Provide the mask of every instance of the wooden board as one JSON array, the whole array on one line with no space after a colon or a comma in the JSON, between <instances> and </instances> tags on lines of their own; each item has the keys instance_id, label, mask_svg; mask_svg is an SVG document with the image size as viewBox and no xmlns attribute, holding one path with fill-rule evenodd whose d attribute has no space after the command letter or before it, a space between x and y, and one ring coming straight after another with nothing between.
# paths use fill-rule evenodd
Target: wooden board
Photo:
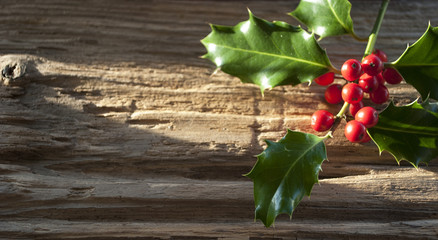
<instances>
[{"instance_id":1,"label":"wooden board","mask_svg":"<svg viewBox=\"0 0 438 240\"><path fill-rule=\"evenodd\" d=\"M287 128L310 132L309 117L317 109L324 108L336 111L339 106L328 106L322 101L324 88L316 86L277 87L261 96L259 89L220 72L212 76L214 65L198 57L206 52L199 41L210 32L208 23L233 25L247 18L247 6L257 16L271 20L282 20L294 24L299 24L285 13L295 8L299 1L81 1L4 1L0 10L0 67L9 78L2 78L0 85L0 238L11 239L354 239L438 239L438 160L417 170L405 163L400 166L386 152L380 157L377 149L372 143L363 146L347 143L339 130L335 138L327 142L329 161L324 162L320 184L314 187L311 199L304 199L291 219L281 215L273 228L265 228L261 222L255 222L251 181L241 175L250 170L256 160L254 156L264 150L264 139L277 140L285 134ZM391 1L377 44L394 60L425 31L429 20L434 25L438 24L437 3L433 0L418 1ZM338 67L348 58L360 58L365 46L347 36L324 39L320 44L327 50L333 64ZM380 5L379 1L353 1L352 15L358 35L365 36L370 30ZM404 84L389 89L397 103L408 103L419 96L412 87Z\"/></svg>"}]
</instances>

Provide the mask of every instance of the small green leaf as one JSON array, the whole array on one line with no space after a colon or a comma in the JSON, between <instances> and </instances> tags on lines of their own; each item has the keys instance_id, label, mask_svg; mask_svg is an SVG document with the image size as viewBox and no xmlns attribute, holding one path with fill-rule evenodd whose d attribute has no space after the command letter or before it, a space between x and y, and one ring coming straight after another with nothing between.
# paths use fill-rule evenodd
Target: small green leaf
<instances>
[{"instance_id":1,"label":"small green leaf","mask_svg":"<svg viewBox=\"0 0 438 240\"><path fill-rule=\"evenodd\" d=\"M353 22L350 16L351 6L350 2L346 0L301 0L297 8L289 14L307 26L309 30L317 34L322 38L329 36L333 36L346 34L350 34L356 38L353 28Z\"/></svg>"},{"instance_id":2,"label":"small green leaf","mask_svg":"<svg viewBox=\"0 0 438 240\"><path fill-rule=\"evenodd\" d=\"M310 82L315 78L329 71L334 69L329 60L326 53L317 42L313 35L308 33L301 28L289 25L283 22L271 22L258 18L249 11L249 20L240 23L235 26L227 26L211 25L212 31L208 36L201 41L208 51L203 57L212 61L224 72L240 78L242 82L249 83L253 83L259 85L262 91L280 85L290 84L294 85L305 82Z\"/></svg>"},{"instance_id":3,"label":"small green leaf","mask_svg":"<svg viewBox=\"0 0 438 240\"><path fill-rule=\"evenodd\" d=\"M258 161L247 176L253 180L254 184L255 215L256 219L259 219L268 227L272 225L276 217L281 213L285 213L291 216L293 211L305 195L310 196L313 185L318 182L318 174L321 169L322 162L327 159L325 145L322 138L315 135L288 130L287 134L278 142L267 141L268 147L258 157Z\"/></svg>"},{"instance_id":4,"label":"small green leaf","mask_svg":"<svg viewBox=\"0 0 438 240\"><path fill-rule=\"evenodd\" d=\"M436 104L426 102L422 104L416 102L402 107L397 107L392 103L380 114L378 124L372 128L367 130L381 152L385 150L391 153L395 158L397 162L404 160L410 162L413 166L418 167L419 163L423 162L427 163L438 156L438 114Z\"/></svg>"},{"instance_id":5,"label":"small green leaf","mask_svg":"<svg viewBox=\"0 0 438 240\"><path fill-rule=\"evenodd\" d=\"M412 45L407 47L404 53L400 57L399 59L388 65L395 68L396 68L403 77L404 77L405 81L415 87L421 95L423 99L429 98L438 100L438 27L431 27L430 24L427 30L420 39Z\"/></svg>"}]
</instances>

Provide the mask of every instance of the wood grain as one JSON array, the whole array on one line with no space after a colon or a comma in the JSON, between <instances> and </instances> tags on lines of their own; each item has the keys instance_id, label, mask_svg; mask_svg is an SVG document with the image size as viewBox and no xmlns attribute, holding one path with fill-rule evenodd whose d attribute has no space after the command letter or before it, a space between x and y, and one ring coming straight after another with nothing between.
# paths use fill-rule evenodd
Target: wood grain
<instances>
[{"instance_id":1,"label":"wood grain","mask_svg":"<svg viewBox=\"0 0 438 240\"><path fill-rule=\"evenodd\" d=\"M271 20L282 20L294 24L299 24L285 14L297 5L298 1L75 1L4 1L0 9L0 69L6 69L0 84L0 238L13 239L343 239L438 239L438 160L416 170L404 162L399 166L387 152L380 156L374 144L358 145L347 143L339 130L334 139L327 142L329 161L324 162L320 184L314 187L311 199L304 199L291 219L281 215L273 228L265 228L259 221L255 223L251 181L241 175L248 172L265 146L264 139L277 140L285 134L287 128L310 132L309 117L316 109L323 108L335 111L341 106L328 106L322 101L324 88L316 86L277 87L261 96L259 89L220 72L212 76L215 66L200 57L205 51L199 41L210 32L208 23L232 25L247 18L247 6L255 15ZM425 31L429 20L434 26L438 21L436 1L391 1L377 44L394 60ZM333 64L339 67L345 59L360 56L365 46L346 36L323 39L321 43L327 50ZM358 35L364 36L370 31L380 1L353 1L352 15ZM403 84L389 89L397 103L407 103L419 96L410 86Z\"/></svg>"}]
</instances>

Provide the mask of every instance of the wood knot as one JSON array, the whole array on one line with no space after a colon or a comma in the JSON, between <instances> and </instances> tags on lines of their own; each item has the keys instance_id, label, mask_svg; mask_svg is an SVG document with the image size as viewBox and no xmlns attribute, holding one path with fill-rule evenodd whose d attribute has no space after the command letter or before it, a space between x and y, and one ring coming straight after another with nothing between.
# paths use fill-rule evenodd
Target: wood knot
<instances>
[{"instance_id":1,"label":"wood knot","mask_svg":"<svg viewBox=\"0 0 438 240\"><path fill-rule=\"evenodd\" d=\"M25 74L26 69L26 65L22 65L17 63L10 63L12 64L7 64L2 68L1 72L1 76L2 80L5 85L10 85L12 82L21 77Z\"/></svg>"},{"instance_id":2,"label":"wood knot","mask_svg":"<svg viewBox=\"0 0 438 240\"><path fill-rule=\"evenodd\" d=\"M2 77L11 79L12 78L14 77L14 70L16 69L16 65L11 66L7 65L6 65L2 71L1 73Z\"/></svg>"},{"instance_id":3,"label":"wood knot","mask_svg":"<svg viewBox=\"0 0 438 240\"><path fill-rule=\"evenodd\" d=\"M27 55L5 55L0 58L0 79L3 85L23 85L27 82L25 76L29 75L33 75L29 77L33 77L39 75L35 65L35 61L36 57Z\"/></svg>"},{"instance_id":4,"label":"wood knot","mask_svg":"<svg viewBox=\"0 0 438 240\"><path fill-rule=\"evenodd\" d=\"M69 194L66 196L70 199L84 199L92 196L95 189L94 187L73 187L69 189Z\"/></svg>"}]
</instances>

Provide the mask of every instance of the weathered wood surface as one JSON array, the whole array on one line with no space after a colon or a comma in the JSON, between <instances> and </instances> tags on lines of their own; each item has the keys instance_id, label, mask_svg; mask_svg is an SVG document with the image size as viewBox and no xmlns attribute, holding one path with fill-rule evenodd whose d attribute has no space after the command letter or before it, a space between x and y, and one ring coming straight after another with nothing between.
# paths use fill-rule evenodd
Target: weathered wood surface
<instances>
[{"instance_id":1,"label":"weathered wood surface","mask_svg":"<svg viewBox=\"0 0 438 240\"><path fill-rule=\"evenodd\" d=\"M0 85L0 238L11 239L352 239L436 239L438 232L438 160L417 170L405 164L399 167L389 154L380 155L373 144L362 146L347 143L339 130L338 137L328 142L329 162L324 162L320 184L315 186L311 198L302 202L290 221L287 216L280 216L274 228L265 229L261 223L253 221L252 183L242 175L250 170L255 161L254 156L264 149L263 139L278 140L288 128L310 132L309 116L317 108L331 108L322 102L323 88L316 86L279 87L266 93L264 99L257 88L222 73L210 76L214 69L213 65L198 57L205 52L199 40L209 33L208 22L231 26L247 18L247 6L259 17L298 24L285 14L297 5L297 1L2 1L0 9L0 68L14 67ZM412 43L425 31L429 19L433 25L438 24L437 1L391 1L377 45L385 50L392 61L402 53L407 43ZM335 66L339 67L346 58L360 56L365 44L353 42L349 37L327 38L322 42ZM363 37L370 30L379 6L379 1L353 1L353 16L356 32ZM410 86L403 85L389 89L398 101L408 102L418 97Z\"/></svg>"}]
</instances>

